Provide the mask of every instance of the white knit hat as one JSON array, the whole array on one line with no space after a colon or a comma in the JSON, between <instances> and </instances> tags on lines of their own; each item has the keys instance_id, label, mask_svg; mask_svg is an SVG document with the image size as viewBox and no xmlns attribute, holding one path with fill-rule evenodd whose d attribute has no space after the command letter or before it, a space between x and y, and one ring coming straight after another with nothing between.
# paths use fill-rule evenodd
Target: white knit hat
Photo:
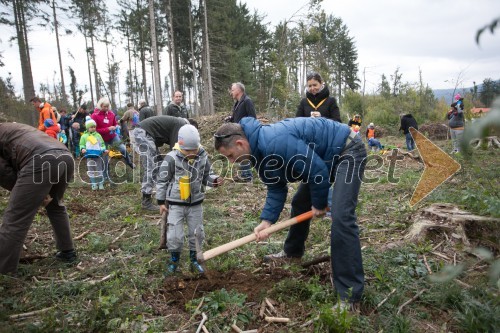
<instances>
[{"instance_id":1,"label":"white knit hat","mask_svg":"<svg viewBox=\"0 0 500 333\"><path fill-rule=\"evenodd\" d=\"M93 119L92 120L90 116L88 116L86 117L85 126L87 129L92 126L95 127L96 127L96 123Z\"/></svg>"},{"instance_id":2,"label":"white knit hat","mask_svg":"<svg viewBox=\"0 0 500 333\"><path fill-rule=\"evenodd\" d=\"M179 130L178 135L178 143L180 148L186 150L192 150L200 148L200 136L198 130L193 125L187 124L182 126Z\"/></svg>"}]
</instances>

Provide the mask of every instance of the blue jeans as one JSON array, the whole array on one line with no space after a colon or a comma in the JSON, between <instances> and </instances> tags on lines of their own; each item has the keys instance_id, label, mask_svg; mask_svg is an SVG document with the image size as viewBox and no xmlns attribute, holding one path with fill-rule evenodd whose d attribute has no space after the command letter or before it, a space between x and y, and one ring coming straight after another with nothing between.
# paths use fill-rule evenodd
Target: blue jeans
<instances>
[{"instance_id":1,"label":"blue jeans","mask_svg":"<svg viewBox=\"0 0 500 333\"><path fill-rule=\"evenodd\" d=\"M358 135L353 141L343 152L342 156L351 156L354 162L354 166L345 162L337 163L335 171L335 180L332 192L331 214L332 218L331 233L331 263L335 288L341 299L356 302L360 300L364 289L364 275L358 227L356 223L356 207L367 155L365 146ZM308 236L310 224L310 220L291 226L284 244L284 250L287 255L293 257L302 257L305 251L305 242ZM302 182L292 200L291 217L297 216L310 210L312 205L309 184Z\"/></svg>"},{"instance_id":2,"label":"blue jeans","mask_svg":"<svg viewBox=\"0 0 500 333\"><path fill-rule=\"evenodd\" d=\"M415 143L412 137L410 132L409 131L406 135L405 133L406 139L406 143L408 152L409 151L411 151L415 149Z\"/></svg>"}]
</instances>

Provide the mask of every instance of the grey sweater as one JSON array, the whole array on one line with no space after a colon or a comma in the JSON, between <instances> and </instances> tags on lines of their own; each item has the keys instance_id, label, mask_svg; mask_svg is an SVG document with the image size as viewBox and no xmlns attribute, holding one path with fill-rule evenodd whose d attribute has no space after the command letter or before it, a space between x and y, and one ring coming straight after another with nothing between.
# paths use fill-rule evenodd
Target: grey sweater
<instances>
[{"instance_id":1,"label":"grey sweater","mask_svg":"<svg viewBox=\"0 0 500 333\"><path fill-rule=\"evenodd\" d=\"M174 150L168 153L162 163L159 170L158 177L156 197L160 205L165 203L190 206L200 204L204 198L204 194L202 191L202 185L213 186L214 181L219 177L211 171L211 165L209 161L208 155L204 149L200 148L196 158L190 161L178 150ZM184 176L189 176L190 184L190 197L183 201L180 196L180 178Z\"/></svg>"}]
</instances>

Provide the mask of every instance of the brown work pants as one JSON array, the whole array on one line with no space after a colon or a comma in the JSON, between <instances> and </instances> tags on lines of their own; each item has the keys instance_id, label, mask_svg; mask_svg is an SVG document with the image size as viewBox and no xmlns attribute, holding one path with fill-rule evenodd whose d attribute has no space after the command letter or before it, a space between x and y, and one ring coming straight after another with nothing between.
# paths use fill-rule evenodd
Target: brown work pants
<instances>
[{"instance_id":1,"label":"brown work pants","mask_svg":"<svg viewBox=\"0 0 500 333\"><path fill-rule=\"evenodd\" d=\"M3 215L3 221L0 227L0 273L16 273L24 241L37 211L48 193L53 199L45 208L54 232L57 249L61 251L74 249L70 229L69 218L62 200L65 191L74 174L74 161L69 152L62 150L51 150L39 156L35 156L18 172L16 184L11 192L8 205Z\"/></svg>"}]
</instances>

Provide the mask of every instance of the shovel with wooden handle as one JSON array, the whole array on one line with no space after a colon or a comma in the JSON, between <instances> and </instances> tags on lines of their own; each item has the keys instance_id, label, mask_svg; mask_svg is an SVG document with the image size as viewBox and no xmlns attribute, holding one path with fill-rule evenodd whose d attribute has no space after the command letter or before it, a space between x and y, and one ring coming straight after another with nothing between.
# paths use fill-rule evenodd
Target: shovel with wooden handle
<instances>
[{"instance_id":1,"label":"shovel with wooden handle","mask_svg":"<svg viewBox=\"0 0 500 333\"><path fill-rule=\"evenodd\" d=\"M197 259L200 263L208 260L219 255L230 251L243 245L256 240L255 232L246 236L222 245L212 249L205 252L201 252L201 251L197 253ZM262 231L260 231L269 235L292 225L297 224L302 222L313 218L313 214L311 210L307 212L285 221L277 223Z\"/></svg>"}]
</instances>

